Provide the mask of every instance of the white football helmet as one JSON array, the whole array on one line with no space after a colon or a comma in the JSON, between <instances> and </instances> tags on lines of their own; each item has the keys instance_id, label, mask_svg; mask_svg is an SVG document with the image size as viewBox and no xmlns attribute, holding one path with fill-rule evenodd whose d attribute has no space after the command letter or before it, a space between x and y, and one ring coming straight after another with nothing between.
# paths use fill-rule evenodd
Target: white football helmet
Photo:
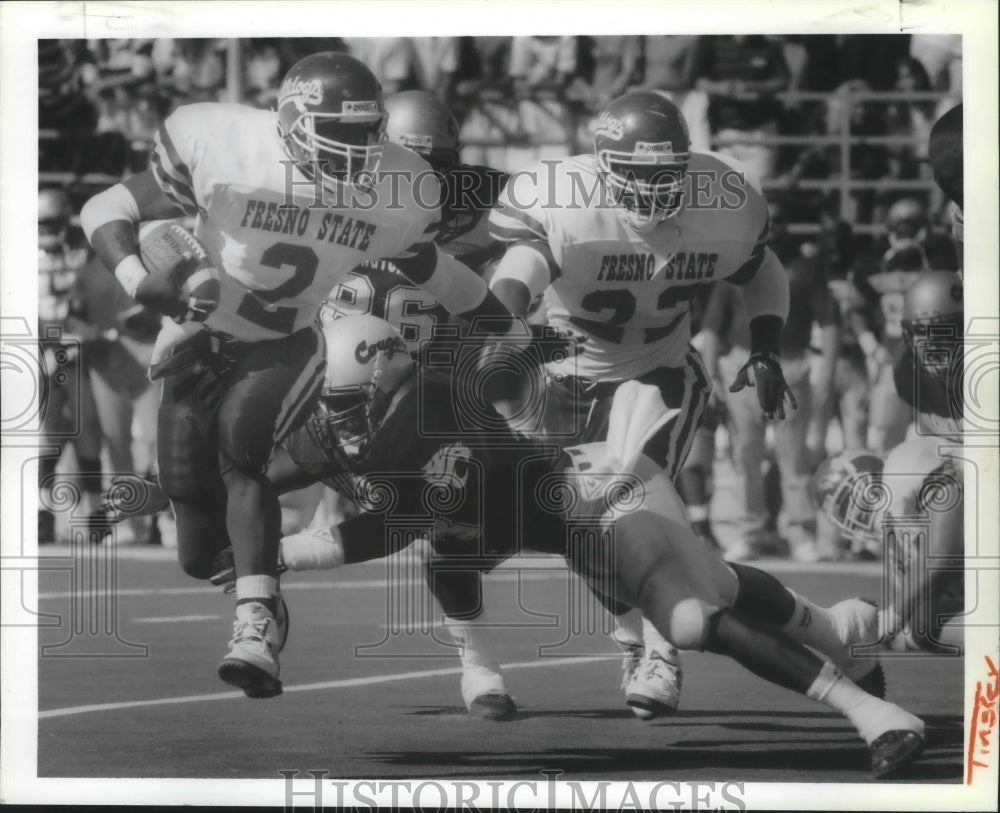
<instances>
[{"instance_id":1,"label":"white football helmet","mask_svg":"<svg viewBox=\"0 0 1000 813\"><path fill-rule=\"evenodd\" d=\"M318 408L307 424L314 440L330 458L348 465L363 458L369 442L385 415L394 393L413 374L414 362L401 335L390 323L371 315L355 314L326 322L323 329L327 347L328 360Z\"/></svg>"}]
</instances>

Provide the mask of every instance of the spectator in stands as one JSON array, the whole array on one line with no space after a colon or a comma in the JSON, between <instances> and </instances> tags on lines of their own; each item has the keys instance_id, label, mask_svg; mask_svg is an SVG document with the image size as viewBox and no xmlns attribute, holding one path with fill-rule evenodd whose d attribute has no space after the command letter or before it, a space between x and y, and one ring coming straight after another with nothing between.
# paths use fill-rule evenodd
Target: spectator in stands
<instances>
[{"instance_id":1,"label":"spectator in stands","mask_svg":"<svg viewBox=\"0 0 1000 813\"><path fill-rule=\"evenodd\" d=\"M642 37L644 73L639 87L661 93L675 103L680 109L688 123L691 147L698 152L712 150L709 118L709 99L704 90L695 88L700 37L694 36L665 36Z\"/></svg>"},{"instance_id":2,"label":"spectator in stands","mask_svg":"<svg viewBox=\"0 0 1000 813\"><path fill-rule=\"evenodd\" d=\"M460 58L460 37L416 37L411 39L414 56L415 83L418 88L430 91L439 97L446 104L451 104Z\"/></svg>"},{"instance_id":3,"label":"spectator in stands","mask_svg":"<svg viewBox=\"0 0 1000 813\"><path fill-rule=\"evenodd\" d=\"M609 101L624 93L639 77L644 37L635 36L587 36L578 38L578 70L568 92L578 105L577 149L587 150L592 142L597 113L605 107Z\"/></svg>"},{"instance_id":4,"label":"spectator in stands","mask_svg":"<svg viewBox=\"0 0 1000 813\"><path fill-rule=\"evenodd\" d=\"M505 134L517 126L507 101L512 83L509 73L512 37L463 37L461 45L460 74L462 78L455 86L456 113L461 123L462 159L463 163L478 164L503 170L507 165ZM484 146L483 141L494 142Z\"/></svg>"},{"instance_id":5,"label":"spectator in stands","mask_svg":"<svg viewBox=\"0 0 1000 813\"><path fill-rule=\"evenodd\" d=\"M279 85L285 69L281 56L279 41L275 39L251 39L246 41L245 64L246 83L245 88L248 103L263 109L271 109L276 107Z\"/></svg>"},{"instance_id":6,"label":"spectator in stands","mask_svg":"<svg viewBox=\"0 0 1000 813\"><path fill-rule=\"evenodd\" d=\"M108 458L115 473L151 473L155 457L155 437L159 390L148 381L147 372L161 319L132 300L117 281L91 252L90 259L78 270L70 295L70 310L66 322L68 329L82 340L89 381ZM115 541L120 544L149 542L152 527L147 518L134 518L118 526Z\"/></svg>"},{"instance_id":7,"label":"spectator in stands","mask_svg":"<svg viewBox=\"0 0 1000 813\"><path fill-rule=\"evenodd\" d=\"M38 41L39 96L38 125L40 131L39 148L39 170L46 172L64 172L72 169L76 159L77 143L93 133L97 120L95 84L99 75L95 61L83 42L51 39Z\"/></svg>"},{"instance_id":8,"label":"spectator in stands","mask_svg":"<svg viewBox=\"0 0 1000 813\"><path fill-rule=\"evenodd\" d=\"M417 87L414 80L416 56L410 37L345 37L344 41L350 54L368 66L381 83L385 94L389 95Z\"/></svg>"},{"instance_id":9,"label":"spectator in stands","mask_svg":"<svg viewBox=\"0 0 1000 813\"><path fill-rule=\"evenodd\" d=\"M561 157L570 153L575 139L575 129L569 105L565 101L567 90L577 70L577 38L569 36L530 36L514 38L511 48L510 75L513 80L514 112L517 118L517 138L525 147L512 146L508 151L508 167L513 169L546 157Z\"/></svg>"},{"instance_id":10,"label":"spectator in stands","mask_svg":"<svg viewBox=\"0 0 1000 813\"><path fill-rule=\"evenodd\" d=\"M178 39L179 52L173 73L173 86L176 93L186 101L218 101L225 86L226 78L226 44L224 39Z\"/></svg>"},{"instance_id":11,"label":"spectator in stands","mask_svg":"<svg viewBox=\"0 0 1000 813\"><path fill-rule=\"evenodd\" d=\"M816 239L803 245L803 253L816 257L822 265L832 297L838 307L841 322L840 343L832 382L826 377L820 354L821 338L814 333L812 344L814 350L812 376L814 403L807 443L813 468L829 456L845 449L865 449L868 422L869 386L864 357L851 321L851 315L858 306L858 295L853 283L855 258L853 230L849 224L827 211L820 217L820 231ZM829 425L835 416L839 421L841 441L836 447L827 443Z\"/></svg>"},{"instance_id":12,"label":"spectator in stands","mask_svg":"<svg viewBox=\"0 0 1000 813\"><path fill-rule=\"evenodd\" d=\"M886 35L864 34L860 35L837 35L838 64L840 76L838 85L854 80L859 80L875 91L890 91L896 82L896 66L900 59L908 55L910 46L910 36L895 34Z\"/></svg>"},{"instance_id":13,"label":"spectator in stands","mask_svg":"<svg viewBox=\"0 0 1000 813\"><path fill-rule=\"evenodd\" d=\"M699 47L697 87L710 96L709 118L719 151L729 154L742 162L760 179L769 179L775 175L775 147L759 143L761 139L777 134L781 108L780 103L772 97L788 87L789 73L779 44L761 36L704 36Z\"/></svg>"},{"instance_id":14,"label":"spectator in stands","mask_svg":"<svg viewBox=\"0 0 1000 813\"><path fill-rule=\"evenodd\" d=\"M888 175L893 178L912 180L921 176L930 177L927 161L927 147L931 128L935 120L935 103L921 100L901 100L890 103L886 109L886 134L910 138L913 143L888 145L887 152L889 162ZM932 89L925 69L920 61L912 57L904 57L897 65L897 80L893 88L901 93L927 93Z\"/></svg>"},{"instance_id":15,"label":"spectator in stands","mask_svg":"<svg viewBox=\"0 0 1000 813\"><path fill-rule=\"evenodd\" d=\"M38 543L44 544L56 542L56 520L52 509L58 505L66 508L71 521L83 524L98 509L102 489L101 432L87 370L87 359L71 319L71 293L78 270L87 257L87 250L82 234L70 228L72 210L68 197L62 188L40 189L38 204L39 253L38 278L38 335L43 378L40 395L41 410L38 471L40 502L38 516ZM56 469L67 446L74 451L76 468L74 496L79 495L79 502L66 500L57 486Z\"/></svg>"},{"instance_id":16,"label":"spectator in stands","mask_svg":"<svg viewBox=\"0 0 1000 813\"><path fill-rule=\"evenodd\" d=\"M833 376L839 335L839 314L831 298L819 259L803 254L796 239L787 233L784 211L772 201L768 242L782 261L789 275L790 291L789 315L781 340L782 368L799 408L787 411L785 420L772 423L774 451L780 473L784 520L783 539L769 528L762 470L766 452L765 441L767 427L752 389L734 393L723 387L730 418L739 488L741 540L726 553L730 559L746 559L768 554L791 554L799 561L815 561L818 555L815 544L815 511L808 489L812 471L805 442L812 406L810 379L810 341L812 324L819 324L822 334L823 379L826 387ZM736 287L722 285L714 287L702 327L708 340L703 343L703 357L715 381L732 381L749 358L749 329ZM732 348L720 359L719 347Z\"/></svg>"},{"instance_id":17,"label":"spectator in stands","mask_svg":"<svg viewBox=\"0 0 1000 813\"><path fill-rule=\"evenodd\" d=\"M958 103L962 96L962 35L912 35L910 45L910 55L921 63L929 79L929 84L932 89L945 92L947 96L942 101L938 108L936 118Z\"/></svg>"}]
</instances>

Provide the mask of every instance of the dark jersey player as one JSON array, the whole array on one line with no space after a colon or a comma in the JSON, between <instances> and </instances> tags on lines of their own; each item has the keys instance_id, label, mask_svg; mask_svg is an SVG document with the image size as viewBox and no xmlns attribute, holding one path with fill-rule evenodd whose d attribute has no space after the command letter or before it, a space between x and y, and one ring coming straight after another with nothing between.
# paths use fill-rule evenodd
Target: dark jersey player
<instances>
[{"instance_id":1,"label":"dark jersey player","mask_svg":"<svg viewBox=\"0 0 1000 813\"><path fill-rule=\"evenodd\" d=\"M872 695L846 677L844 670L881 695L885 686L877 660L853 661L850 646L874 636L877 612L867 603L853 598L828 609L811 604L759 569L724 563L705 549L687 525L674 519L679 498L667 474L641 453L641 439L664 415L642 408L656 401L638 382L627 385L611 413L609 441L564 449L515 436L489 405L471 403L455 375L414 365L393 326L369 316L344 317L325 328L330 360L318 410L285 444L283 460L275 460L269 475L277 485L320 479L354 494L365 512L330 528L283 538L282 559L289 569L331 567L384 555L403 547L421 531L432 539L431 578L464 572L467 578L454 580L455 595L438 590L450 628L463 645L463 671L500 670L488 652L477 652L474 619L479 612L478 575L524 547L563 554L593 589L604 591L609 599L640 607L674 646L729 655L760 676L846 713L871 747L874 773L882 777L911 762L923 745L923 723L905 711ZM592 524L598 544L585 545L567 531L567 518ZM555 487L573 495L569 502L544 499ZM805 644L823 653L830 663L807 651ZM399 534L400 518L411 524Z\"/></svg>"},{"instance_id":2,"label":"dark jersey player","mask_svg":"<svg viewBox=\"0 0 1000 813\"><path fill-rule=\"evenodd\" d=\"M608 441L563 449L515 436L491 406L466 400L457 376L414 365L398 332L382 320L361 315L340 319L324 328L330 359L317 412L287 441L268 474L278 488L293 488L319 479L355 496L365 512L331 527L283 538L281 547L284 566L292 570L329 568L390 554L420 535L430 536L434 553L428 568L432 578L465 572L464 579L453 579L454 596L442 599L448 626L462 645L463 673L500 672L495 659L477 646L474 621L479 611L478 575L524 547L563 554L590 586L612 600L639 607L673 646L728 655L759 676L818 701L846 715L870 747L874 776L885 777L911 763L923 748L923 722L880 697L886 688L878 659L852 659L852 646L875 639L877 620L876 608L855 598L824 609L782 586L773 576L749 566L725 563L706 550L686 523L678 520L679 498L666 472L641 453L642 439L665 418L653 391L636 382L626 383L610 414ZM225 580L217 559L203 565ZM479 408L477 412L446 408L448 404ZM570 525L593 532L578 536L570 533Z\"/></svg>"},{"instance_id":3,"label":"dark jersey player","mask_svg":"<svg viewBox=\"0 0 1000 813\"><path fill-rule=\"evenodd\" d=\"M438 247L482 276L503 251L503 244L493 238L488 229L488 215L507 179L506 173L483 166L459 164L459 126L450 109L433 94L426 91L414 90L398 93L386 99L385 106L389 116L386 133L389 141L415 152L428 163L441 180L444 191L439 229L434 239ZM388 321L397 328L411 351L432 338L435 326L450 322L449 312L427 292L411 282L391 259L368 261L352 271L334 289L323 309L325 319L355 313L368 313Z\"/></svg>"}]
</instances>

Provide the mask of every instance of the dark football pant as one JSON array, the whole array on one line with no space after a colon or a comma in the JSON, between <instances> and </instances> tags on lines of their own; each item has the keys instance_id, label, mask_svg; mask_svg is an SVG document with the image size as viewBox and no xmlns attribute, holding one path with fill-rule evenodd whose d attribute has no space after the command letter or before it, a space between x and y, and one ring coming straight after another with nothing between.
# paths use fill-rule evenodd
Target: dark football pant
<instances>
[{"instance_id":1,"label":"dark football pant","mask_svg":"<svg viewBox=\"0 0 1000 813\"><path fill-rule=\"evenodd\" d=\"M208 578L213 557L229 545L231 538L260 534L262 520L266 533L280 536L280 508L275 497L266 517L231 515L227 524L227 493L223 478L231 468L263 479L274 445L301 425L315 407L324 374L326 345L317 327L308 327L279 340L243 343L204 330L179 345L162 365L183 360L184 366L166 375L158 418L157 446L160 484L173 503L177 524L179 561L184 571L196 578Z\"/></svg>"}]
</instances>

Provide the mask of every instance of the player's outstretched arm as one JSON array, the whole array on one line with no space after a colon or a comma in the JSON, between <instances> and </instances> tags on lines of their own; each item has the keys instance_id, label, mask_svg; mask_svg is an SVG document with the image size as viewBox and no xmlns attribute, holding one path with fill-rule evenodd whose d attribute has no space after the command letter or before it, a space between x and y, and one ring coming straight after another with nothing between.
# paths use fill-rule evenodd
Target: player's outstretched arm
<instances>
[{"instance_id":1,"label":"player's outstretched arm","mask_svg":"<svg viewBox=\"0 0 1000 813\"><path fill-rule=\"evenodd\" d=\"M787 276L783 267L770 248L761 246L748 263L727 280L740 286L741 298L749 321L750 343L750 357L730 388L730 392L737 392L748 386L755 386L759 403L766 418L785 419L784 404L786 396L794 409L798 406L785 381L779 360L781 332L788 314L789 302L789 289ZM751 368L754 374L752 384L748 372Z\"/></svg>"},{"instance_id":2,"label":"player's outstretched arm","mask_svg":"<svg viewBox=\"0 0 1000 813\"><path fill-rule=\"evenodd\" d=\"M108 269L112 270L127 292L133 296L148 272L140 259L136 225L143 221L183 217L185 213L169 198L157 182L152 170L148 169L95 195L84 206L81 212L81 224L98 257Z\"/></svg>"},{"instance_id":3,"label":"player's outstretched arm","mask_svg":"<svg viewBox=\"0 0 1000 813\"><path fill-rule=\"evenodd\" d=\"M532 303L541 295L551 282L553 261L547 244L537 241L524 241L513 244L509 247L498 265L490 283L490 288L501 302L516 316L526 317Z\"/></svg>"},{"instance_id":4,"label":"player's outstretched arm","mask_svg":"<svg viewBox=\"0 0 1000 813\"><path fill-rule=\"evenodd\" d=\"M427 291L451 313L478 326L482 332L489 334L506 335L517 330L514 316L487 287L485 282L468 267L441 250L432 242L415 243L404 255L393 259L394 263L407 278Z\"/></svg>"}]
</instances>

